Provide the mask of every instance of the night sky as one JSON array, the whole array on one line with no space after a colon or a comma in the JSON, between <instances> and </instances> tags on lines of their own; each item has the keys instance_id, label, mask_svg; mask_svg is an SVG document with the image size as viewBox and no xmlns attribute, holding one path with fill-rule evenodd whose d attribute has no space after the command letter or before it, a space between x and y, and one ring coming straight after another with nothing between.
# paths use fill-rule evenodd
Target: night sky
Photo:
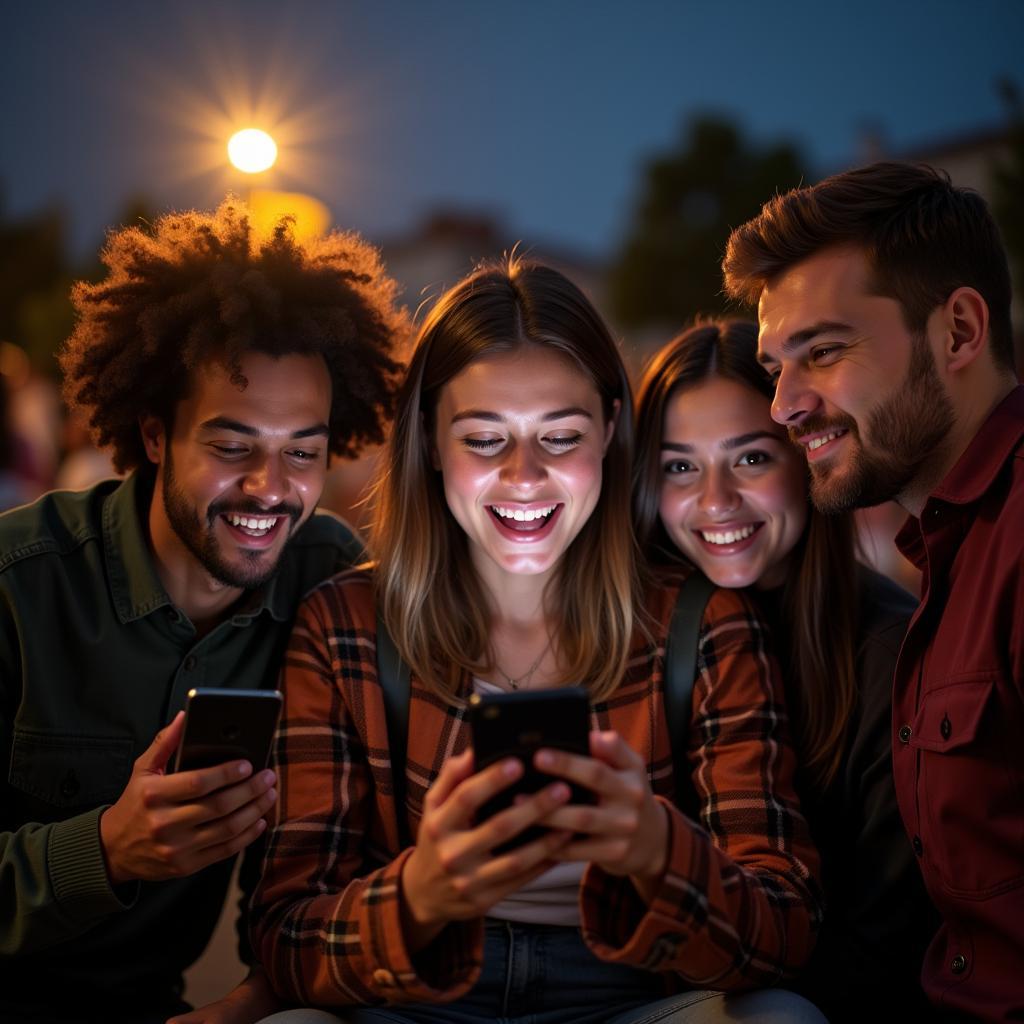
<instances>
[{"instance_id":1,"label":"night sky","mask_svg":"<svg viewBox=\"0 0 1024 1024\"><path fill-rule=\"evenodd\" d=\"M892 153L1001 125L1006 114L993 82L1006 75L1024 91L1024 3L1019 0L900 0L841 2L559 2L189 2L133 3L2 0L0 193L4 216L17 216L58 201L67 208L75 250L90 251L133 195L145 195L158 208L213 205L231 187L242 191L248 183L225 165L224 145L231 130L253 123L277 133L282 155L265 185L311 192L329 205L338 224L360 229L377 241L410 229L424 212L439 204L498 214L523 239L567 245L598 258L610 254L621 235L645 158L676 141L692 114L709 111L732 117L755 142L792 139L818 173L855 161L865 129L880 132Z\"/></svg>"}]
</instances>

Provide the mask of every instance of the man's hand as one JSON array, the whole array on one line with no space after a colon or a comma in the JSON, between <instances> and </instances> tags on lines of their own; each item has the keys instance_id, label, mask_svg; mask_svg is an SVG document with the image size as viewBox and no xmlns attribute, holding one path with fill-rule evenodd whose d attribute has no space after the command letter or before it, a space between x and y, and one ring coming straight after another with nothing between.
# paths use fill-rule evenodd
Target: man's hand
<instances>
[{"instance_id":1,"label":"man's hand","mask_svg":"<svg viewBox=\"0 0 1024 1024\"><path fill-rule=\"evenodd\" d=\"M167 774L167 766L180 742L185 714L181 713L157 735L150 747L136 761L129 783L117 802L100 817L100 836L112 885L135 880L159 880L188 876L245 848L267 828L264 816L276 801L275 774L268 770L252 777L252 767L247 761L234 761L204 769Z\"/></svg>"},{"instance_id":2,"label":"man's hand","mask_svg":"<svg viewBox=\"0 0 1024 1024\"><path fill-rule=\"evenodd\" d=\"M257 967L252 970L247 978L225 997L189 1013L171 1018L166 1024L251 1024L283 1008L272 991L264 971Z\"/></svg>"}]
</instances>

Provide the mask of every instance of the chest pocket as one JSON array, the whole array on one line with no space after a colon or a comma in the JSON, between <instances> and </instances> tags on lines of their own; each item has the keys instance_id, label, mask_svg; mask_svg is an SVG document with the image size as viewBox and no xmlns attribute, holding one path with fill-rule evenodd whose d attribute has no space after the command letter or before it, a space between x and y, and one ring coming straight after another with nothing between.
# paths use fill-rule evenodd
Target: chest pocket
<instances>
[{"instance_id":1,"label":"chest pocket","mask_svg":"<svg viewBox=\"0 0 1024 1024\"><path fill-rule=\"evenodd\" d=\"M88 808L116 801L131 775L133 740L123 737L87 737L16 730L14 734L9 781L12 787L38 802L60 811L76 808Z\"/></svg>"},{"instance_id":2,"label":"chest pocket","mask_svg":"<svg viewBox=\"0 0 1024 1024\"><path fill-rule=\"evenodd\" d=\"M928 831L922 833L926 858L934 864L948 892L979 898L1020 880L1024 872L1020 851L1024 843L1024 816L1020 812L1023 794L1010 766L1019 755L1020 737L1011 736L1007 716L1000 715L995 680L977 678L952 682L924 695L912 728L911 745L919 751L919 800Z\"/></svg>"}]
</instances>

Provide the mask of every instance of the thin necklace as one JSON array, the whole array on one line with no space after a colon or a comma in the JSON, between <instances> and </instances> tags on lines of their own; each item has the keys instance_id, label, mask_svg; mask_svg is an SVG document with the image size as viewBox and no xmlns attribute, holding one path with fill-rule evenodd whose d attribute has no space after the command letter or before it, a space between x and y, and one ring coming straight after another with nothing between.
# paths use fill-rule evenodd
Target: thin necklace
<instances>
[{"instance_id":1,"label":"thin necklace","mask_svg":"<svg viewBox=\"0 0 1024 1024\"><path fill-rule=\"evenodd\" d=\"M515 679L509 675L495 662L495 667L501 676L503 676L512 691L517 691L523 688L528 688L529 683L544 657L548 652L551 646L552 641L550 635L547 642L538 656L523 675Z\"/></svg>"}]
</instances>

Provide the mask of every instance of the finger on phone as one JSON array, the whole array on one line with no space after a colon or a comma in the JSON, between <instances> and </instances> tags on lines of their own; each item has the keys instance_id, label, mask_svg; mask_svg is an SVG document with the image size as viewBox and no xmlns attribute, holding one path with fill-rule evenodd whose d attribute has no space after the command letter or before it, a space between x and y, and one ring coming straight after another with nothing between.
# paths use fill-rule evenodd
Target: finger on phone
<instances>
[{"instance_id":1,"label":"finger on phone","mask_svg":"<svg viewBox=\"0 0 1024 1024\"><path fill-rule=\"evenodd\" d=\"M614 730L607 731L592 731L589 736L590 749L593 757L606 763L612 767L621 770L642 768L645 764L640 757L624 739Z\"/></svg>"},{"instance_id":2,"label":"finger on phone","mask_svg":"<svg viewBox=\"0 0 1024 1024\"><path fill-rule=\"evenodd\" d=\"M180 743L184 727L184 711L179 711L171 721L157 733L149 747L142 754L138 760L139 765L146 771L155 772L165 771Z\"/></svg>"},{"instance_id":3,"label":"finger on phone","mask_svg":"<svg viewBox=\"0 0 1024 1024\"><path fill-rule=\"evenodd\" d=\"M578 784L596 793L613 792L615 772L606 764L595 758L543 747L534 754L534 765L541 771Z\"/></svg>"},{"instance_id":4,"label":"finger on phone","mask_svg":"<svg viewBox=\"0 0 1024 1024\"><path fill-rule=\"evenodd\" d=\"M166 777L166 787L164 794L168 801L184 804L196 804L205 802L214 794L224 794L227 802L219 813L212 816L218 816L263 793L276 783L276 774L269 768L253 775L251 763L243 760L229 762L207 768L188 770ZM203 814L203 821L212 815Z\"/></svg>"},{"instance_id":5,"label":"finger on phone","mask_svg":"<svg viewBox=\"0 0 1024 1024\"><path fill-rule=\"evenodd\" d=\"M456 786L473 774L473 754L471 749L466 749L460 754L447 759L438 775L428 790L425 799L425 805L432 808L441 806L448 798Z\"/></svg>"},{"instance_id":6,"label":"finger on phone","mask_svg":"<svg viewBox=\"0 0 1024 1024\"><path fill-rule=\"evenodd\" d=\"M264 818L277 801L277 790L271 789L260 797L252 800L239 807L228 814L209 821L197 830L195 838L197 848L203 849L229 842L249 829L259 820Z\"/></svg>"},{"instance_id":7,"label":"finger on phone","mask_svg":"<svg viewBox=\"0 0 1024 1024\"><path fill-rule=\"evenodd\" d=\"M467 828L481 806L493 796L510 786L522 776L524 769L522 762L515 758L506 758L462 779L452 789L446 800L438 808L438 824L442 829L454 831Z\"/></svg>"},{"instance_id":8,"label":"finger on phone","mask_svg":"<svg viewBox=\"0 0 1024 1024\"><path fill-rule=\"evenodd\" d=\"M507 891L511 892L547 871L559 859L558 854L572 838L572 833L559 830L550 830L541 837L505 853L490 859L479 869L478 878L485 886L508 886Z\"/></svg>"},{"instance_id":9,"label":"finger on phone","mask_svg":"<svg viewBox=\"0 0 1024 1024\"><path fill-rule=\"evenodd\" d=\"M532 794L526 794L511 806L495 813L492 817L480 822L465 835L466 844L465 852L471 854L489 853L495 848L515 838L527 828L540 822L570 798L570 789L564 782L558 781Z\"/></svg>"}]
</instances>

